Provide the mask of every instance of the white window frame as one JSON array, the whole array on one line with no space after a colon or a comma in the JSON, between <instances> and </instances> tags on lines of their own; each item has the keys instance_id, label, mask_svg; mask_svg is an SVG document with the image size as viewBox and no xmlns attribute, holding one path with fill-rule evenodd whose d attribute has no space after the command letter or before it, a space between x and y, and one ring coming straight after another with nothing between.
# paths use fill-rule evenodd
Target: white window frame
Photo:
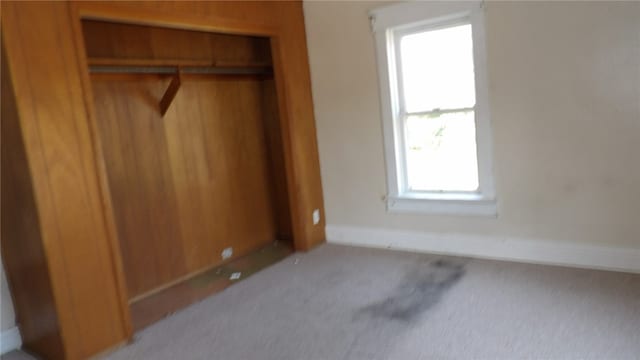
<instances>
[{"instance_id":1,"label":"white window frame","mask_svg":"<svg viewBox=\"0 0 640 360\"><path fill-rule=\"evenodd\" d=\"M437 214L497 216L497 208L493 172L491 128L488 95L485 30L484 25L484 9L482 1L448 2L424 2L419 1L399 4L370 11L372 30L375 36L382 114L387 175L387 211L392 212L404 212ZM477 191L471 192L437 191L417 191L408 189L406 178L403 111L400 106L401 94L398 59L396 53L401 35L456 25L457 24L472 24L472 34L476 98L476 103L474 108L476 132L479 187Z\"/></svg>"}]
</instances>

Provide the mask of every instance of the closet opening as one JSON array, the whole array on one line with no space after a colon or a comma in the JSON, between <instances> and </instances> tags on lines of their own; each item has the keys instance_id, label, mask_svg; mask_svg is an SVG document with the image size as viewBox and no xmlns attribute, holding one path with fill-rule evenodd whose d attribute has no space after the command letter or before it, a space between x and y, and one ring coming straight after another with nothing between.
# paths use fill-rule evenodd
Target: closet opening
<instances>
[{"instance_id":1,"label":"closet opening","mask_svg":"<svg viewBox=\"0 0 640 360\"><path fill-rule=\"evenodd\" d=\"M90 107L106 171L110 204L115 222L119 249L134 329L138 330L185 306L214 293L289 255L292 251L292 225L280 112L273 72L270 38L266 37L237 35L84 19L82 25L93 103Z\"/></svg>"}]
</instances>

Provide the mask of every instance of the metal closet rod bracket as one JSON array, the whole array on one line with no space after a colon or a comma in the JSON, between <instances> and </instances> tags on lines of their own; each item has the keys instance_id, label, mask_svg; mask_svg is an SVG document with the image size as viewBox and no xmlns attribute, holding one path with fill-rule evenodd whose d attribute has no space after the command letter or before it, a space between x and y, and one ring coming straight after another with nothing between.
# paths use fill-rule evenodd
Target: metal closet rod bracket
<instances>
[{"instance_id":1,"label":"metal closet rod bracket","mask_svg":"<svg viewBox=\"0 0 640 360\"><path fill-rule=\"evenodd\" d=\"M182 69L179 67L177 67L170 83L163 96L160 101L159 106L161 115L164 116L169 108L177 93L181 85L181 77Z\"/></svg>"}]
</instances>

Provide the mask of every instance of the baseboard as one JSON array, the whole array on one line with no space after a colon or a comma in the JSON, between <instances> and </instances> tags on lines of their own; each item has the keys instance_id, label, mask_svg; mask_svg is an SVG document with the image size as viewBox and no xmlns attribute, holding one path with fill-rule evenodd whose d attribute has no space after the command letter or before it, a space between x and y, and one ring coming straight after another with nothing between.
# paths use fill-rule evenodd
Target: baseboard
<instances>
[{"instance_id":1,"label":"baseboard","mask_svg":"<svg viewBox=\"0 0 640 360\"><path fill-rule=\"evenodd\" d=\"M4 354L13 350L19 349L22 344L21 336L18 327L14 326L12 329L5 330L0 333L0 354Z\"/></svg>"},{"instance_id":2,"label":"baseboard","mask_svg":"<svg viewBox=\"0 0 640 360\"><path fill-rule=\"evenodd\" d=\"M493 236L480 236L465 234L440 234L386 229L333 225L326 225L327 242L331 243L356 246L383 248L409 251L492 259L531 263L628 272L640 273L640 249L629 249L540 240L523 239Z\"/></svg>"}]
</instances>

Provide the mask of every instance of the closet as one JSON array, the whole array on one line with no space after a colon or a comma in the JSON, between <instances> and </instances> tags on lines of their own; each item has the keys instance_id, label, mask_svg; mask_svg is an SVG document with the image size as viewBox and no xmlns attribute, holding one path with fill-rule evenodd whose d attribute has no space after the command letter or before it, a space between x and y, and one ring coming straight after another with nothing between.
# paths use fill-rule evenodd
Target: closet
<instances>
[{"instance_id":1,"label":"closet","mask_svg":"<svg viewBox=\"0 0 640 360\"><path fill-rule=\"evenodd\" d=\"M293 251L306 251L324 241L324 212L301 2L207 2L173 1L151 2L54 2L8 2L2 6L2 182L2 255L24 348L44 358L82 359L104 353L131 340L135 332L175 311L216 292L289 255Z\"/></svg>"},{"instance_id":2,"label":"closet","mask_svg":"<svg viewBox=\"0 0 640 360\"><path fill-rule=\"evenodd\" d=\"M130 303L134 304L154 296L164 296L165 301L172 301L171 296L159 293L176 284L222 263L232 261L277 241L284 247L291 238L290 218L276 90L274 83L269 39L264 37L232 35L90 20L83 20L82 24L100 143L103 152ZM142 319L132 306L135 328L148 324L148 316ZM157 317L181 304L160 309ZM149 313L151 304L148 300L141 312Z\"/></svg>"}]
</instances>

